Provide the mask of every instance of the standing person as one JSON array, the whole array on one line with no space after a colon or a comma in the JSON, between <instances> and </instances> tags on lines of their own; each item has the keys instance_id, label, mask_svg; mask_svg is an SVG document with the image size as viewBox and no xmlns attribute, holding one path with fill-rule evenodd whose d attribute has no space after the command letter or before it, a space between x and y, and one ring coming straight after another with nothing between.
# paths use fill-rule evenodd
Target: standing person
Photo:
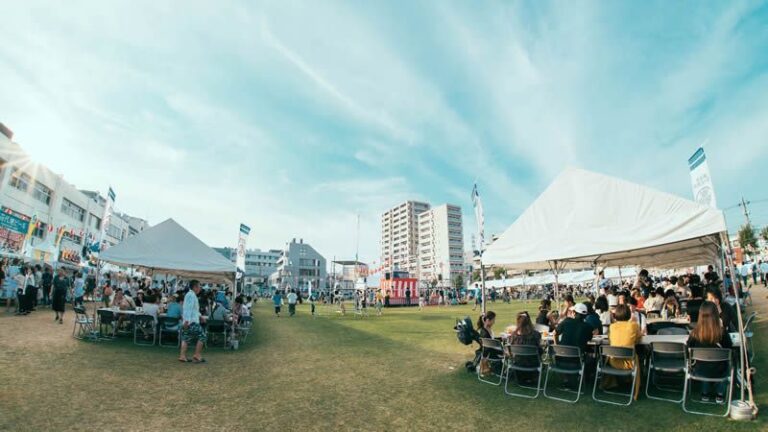
<instances>
[{"instance_id":1,"label":"standing person","mask_svg":"<svg viewBox=\"0 0 768 432\"><path fill-rule=\"evenodd\" d=\"M291 290L287 296L287 300L289 309L289 316L292 317L296 314L297 295L295 291L296 290Z\"/></svg>"},{"instance_id":2,"label":"standing person","mask_svg":"<svg viewBox=\"0 0 768 432\"><path fill-rule=\"evenodd\" d=\"M24 290L22 293L22 299L24 306L24 308L21 314L27 315L34 310L34 299L36 295L35 288L35 281L34 272L32 267L24 267L24 280L23 284Z\"/></svg>"},{"instance_id":3,"label":"standing person","mask_svg":"<svg viewBox=\"0 0 768 432\"><path fill-rule=\"evenodd\" d=\"M43 303L46 307L51 304L51 291L53 279L53 276L51 267L46 266L44 271L41 277L41 283L43 298Z\"/></svg>"},{"instance_id":4,"label":"standing person","mask_svg":"<svg viewBox=\"0 0 768 432\"><path fill-rule=\"evenodd\" d=\"M179 361L182 362L205 363L206 361L202 356L202 352L203 346L207 339L205 331L201 326L201 321L205 322L200 313L200 307L198 299L201 289L199 281L194 279L189 282L190 287L184 298L182 315L183 323L181 338L182 336ZM195 343L195 351L191 360L186 356L189 343Z\"/></svg>"},{"instance_id":5,"label":"standing person","mask_svg":"<svg viewBox=\"0 0 768 432\"><path fill-rule=\"evenodd\" d=\"M83 306L83 302L85 293L85 289L84 288L85 282L80 272L74 272L73 295L74 300L73 303L74 306Z\"/></svg>"},{"instance_id":6,"label":"standing person","mask_svg":"<svg viewBox=\"0 0 768 432\"><path fill-rule=\"evenodd\" d=\"M59 268L57 275L53 279L52 284L53 288L52 295L52 308L55 312L55 321L57 321L61 324L63 324L63 319L66 307L66 298L70 283L63 268Z\"/></svg>"},{"instance_id":7,"label":"standing person","mask_svg":"<svg viewBox=\"0 0 768 432\"><path fill-rule=\"evenodd\" d=\"M761 275L761 279L764 285L764 287L768 287L768 261L762 261L760 264L759 268Z\"/></svg>"},{"instance_id":8,"label":"standing person","mask_svg":"<svg viewBox=\"0 0 768 432\"><path fill-rule=\"evenodd\" d=\"M375 305L377 313L377 316L381 316L382 314L383 300L382 290L380 289L376 292L375 301Z\"/></svg>"},{"instance_id":9,"label":"standing person","mask_svg":"<svg viewBox=\"0 0 768 432\"><path fill-rule=\"evenodd\" d=\"M107 279L102 290L102 300L104 303L104 307L109 307L110 303L110 299L113 293L113 291L111 285L111 280Z\"/></svg>"},{"instance_id":10,"label":"standing person","mask_svg":"<svg viewBox=\"0 0 768 432\"><path fill-rule=\"evenodd\" d=\"M272 297L273 305L274 303L275 316L279 318L280 316L281 307L282 303L282 297L279 290L275 290L274 294Z\"/></svg>"},{"instance_id":11,"label":"standing person","mask_svg":"<svg viewBox=\"0 0 768 432\"><path fill-rule=\"evenodd\" d=\"M757 285L758 283L758 275L759 269L757 264L753 262L751 269L753 284L753 285Z\"/></svg>"},{"instance_id":12,"label":"standing person","mask_svg":"<svg viewBox=\"0 0 768 432\"><path fill-rule=\"evenodd\" d=\"M35 284L34 284L32 302L32 310L34 311L38 304L42 299L42 268L39 264L34 267Z\"/></svg>"},{"instance_id":13,"label":"standing person","mask_svg":"<svg viewBox=\"0 0 768 432\"><path fill-rule=\"evenodd\" d=\"M384 300L385 298L385 307L390 307L390 300L391 296L390 295L390 291L388 290L387 289L386 294Z\"/></svg>"},{"instance_id":14,"label":"standing person","mask_svg":"<svg viewBox=\"0 0 768 432\"><path fill-rule=\"evenodd\" d=\"M425 305L425 294L421 294L420 296L419 294L418 309L419 311L423 310L423 309Z\"/></svg>"},{"instance_id":15,"label":"standing person","mask_svg":"<svg viewBox=\"0 0 768 432\"><path fill-rule=\"evenodd\" d=\"M406 306L410 306L411 304L411 292L410 288L406 288L405 294L406 302Z\"/></svg>"}]
</instances>

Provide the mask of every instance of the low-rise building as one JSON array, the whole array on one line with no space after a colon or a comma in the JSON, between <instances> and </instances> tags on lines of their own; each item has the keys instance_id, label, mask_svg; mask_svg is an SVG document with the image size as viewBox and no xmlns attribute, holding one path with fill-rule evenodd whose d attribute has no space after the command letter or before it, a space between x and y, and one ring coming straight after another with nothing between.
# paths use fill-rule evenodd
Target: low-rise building
<instances>
[{"instance_id":1,"label":"low-rise building","mask_svg":"<svg viewBox=\"0 0 768 432\"><path fill-rule=\"evenodd\" d=\"M270 285L283 289L285 288L298 289L302 292L307 292L310 283L313 289L326 289L327 274L326 259L311 246L300 238L298 243L294 237L291 242L287 244L278 261L278 268L270 277Z\"/></svg>"}]
</instances>

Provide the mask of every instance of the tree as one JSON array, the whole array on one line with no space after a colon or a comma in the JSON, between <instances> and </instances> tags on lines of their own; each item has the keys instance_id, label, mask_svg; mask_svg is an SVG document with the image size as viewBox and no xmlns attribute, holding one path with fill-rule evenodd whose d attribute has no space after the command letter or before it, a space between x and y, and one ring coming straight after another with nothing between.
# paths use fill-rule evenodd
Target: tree
<instances>
[{"instance_id":1,"label":"tree","mask_svg":"<svg viewBox=\"0 0 768 432\"><path fill-rule=\"evenodd\" d=\"M768 225L764 227L763 228L760 233L761 238L765 241L768 242Z\"/></svg>"},{"instance_id":2,"label":"tree","mask_svg":"<svg viewBox=\"0 0 768 432\"><path fill-rule=\"evenodd\" d=\"M454 288L457 289L462 289L464 286L464 279L463 275L460 274L456 276L456 277L454 280Z\"/></svg>"},{"instance_id":3,"label":"tree","mask_svg":"<svg viewBox=\"0 0 768 432\"><path fill-rule=\"evenodd\" d=\"M498 267L494 267L492 271L493 271L494 279L498 280L503 278L502 277L506 275L506 270L502 268Z\"/></svg>"},{"instance_id":4,"label":"tree","mask_svg":"<svg viewBox=\"0 0 768 432\"><path fill-rule=\"evenodd\" d=\"M481 277L480 270L474 270L472 274L472 281L475 282L481 281Z\"/></svg>"},{"instance_id":5,"label":"tree","mask_svg":"<svg viewBox=\"0 0 768 432\"><path fill-rule=\"evenodd\" d=\"M757 238L754 230L751 224L746 224L739 230L738 234L739 242L742 248L747 249L757 249Z\"/></svg>"}]
</instances>

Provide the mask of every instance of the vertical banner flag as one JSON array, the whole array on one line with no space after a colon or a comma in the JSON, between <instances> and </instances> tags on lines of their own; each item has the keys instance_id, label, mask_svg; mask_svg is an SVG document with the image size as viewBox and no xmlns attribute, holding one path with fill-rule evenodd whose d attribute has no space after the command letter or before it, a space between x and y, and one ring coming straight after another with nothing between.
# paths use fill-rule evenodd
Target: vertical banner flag
<instances>
[{"instance_id":1,"label":"vertical banner flag","mask_svg":"<svg viewBox=\"0 0 768 432\"><path fill-rule=\"evenodd\" d=\"M236 266L238 271L237 274L238 280L245 271L246 251L246 244L250 229L249 227L241 223L240 226L238 242L237 249Z\"/></svg>"},{"instance_id":2,"label":"vertical banner flag","mask_svg":"<svg viewBox=\"0 0 768 432\"><path fill-rule=\"evenodd\" d=\"M477 246L477 250L482 251L484 247L484 217L482 204L476 183L473 188L472 195L472 199L475 212L477 226L478 238L479 242Z\"/></svg>"},{"instance_id":3,"label":"vertical banner flag","mask_svg":"<svg viewBox=\"0 0 768 432\"><path fill-rule=\"evenodd\" d=\"M105 206L105 210L102 219L101 229L99 241L99 249L100 251L104 249L105 238L107 233L108 228L110 224L116 195L114 191L111 187L109 187Z\"/></svg>"},{"instance_id":4,"label":"vertical banner flag","mask_svg":"<svg viewBox=\"0 0 768 432\"><path fill-rule=\"evenodd\" d=\"M688 160L692 184L694 199L697 203L717 209L716 198L704 150L700 147L696 151Z\"/></svg>"}]
</instances>

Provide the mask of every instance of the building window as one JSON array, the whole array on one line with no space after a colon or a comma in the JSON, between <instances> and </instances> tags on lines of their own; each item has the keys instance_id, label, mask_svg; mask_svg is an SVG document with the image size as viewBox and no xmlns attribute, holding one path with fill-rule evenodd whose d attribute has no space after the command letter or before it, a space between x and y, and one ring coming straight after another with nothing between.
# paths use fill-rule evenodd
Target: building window
<instances>
[{"instance_id":1,"label":"building window","mask_svg":"<svg viewBox=\"0 0 768 432\"><path fill-rule=\"evenodd\" d=\"M45 203L46 205L50 205L52 194L52 190L38 181L35 181L34 184L33 197L41 202Z\"/></svg>"},{"instance_id":2,"label":"building window","mask_svg":"<svg viewBox=\"0 0 768 432\"><path fill-rule=\"evenodd\" d=\"M101 228L101 218L98 217L92 214L90 214L90 226L96 230L100 230Z\"/></svg>"},{"instance_id":3,"label":"building window","mask_svg":"<svg viewBox=\"0 0 768 432\"><path fill-rule=\"evenodd\" d=\"M40 239L45 239L48 228L48 227L47 223L37 222L37 226L35 228L33 232L33 236Z\"/></svg>"},{"instance_id":4,"label":"building window","mask_svg":"<svg viewBox=\"0 0 768 432\"><path fill-rule=\"evenodd\" d=\"M108 235L119 240L123 240L123 230L116 226L117 225L110 224L107 229L107 231Z\"/></svg>"},{"instance_id":5,"label":"building window","mask_svg":"<svg viewBox=\"0 0 768 432\"><path fill-rule=\"evenodd\" d=\"M65 198L62 200L61 212L69 216L78 221L83 222L85 218L85 209L84 209Z\"/></svg>"},{"instance_id":6,"label":"building window","mask_svg":"<svg viewBox=\"0 0 768 432\"><path fill-rule=\"evenodd\" d=\"M31 178L28 174L21 172L16 168L14 166L9 183L11 186L21 191L26 192L28 189Z\"/></svg>"}]
</instances>

